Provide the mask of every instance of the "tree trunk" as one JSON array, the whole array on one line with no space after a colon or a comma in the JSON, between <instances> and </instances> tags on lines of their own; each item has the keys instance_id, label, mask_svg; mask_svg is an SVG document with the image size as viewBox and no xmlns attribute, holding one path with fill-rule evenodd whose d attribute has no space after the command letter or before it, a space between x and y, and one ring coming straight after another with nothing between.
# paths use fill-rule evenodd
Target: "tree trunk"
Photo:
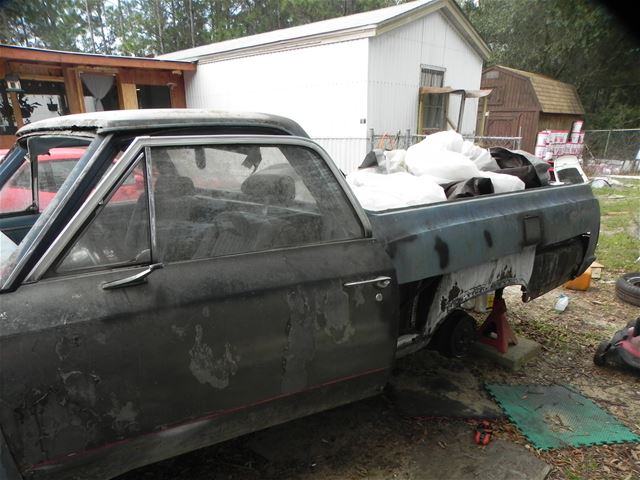
<instances>
[{"instance_id":1,"label":"tree trunk","mask_svg":"<svg viewBox=\"0 0 640 480\"><path fill-rule=\"evenodd\" d=\"M195 43L194 19L193 14L193 5L192 0L188 0L189 12L190 31L191 37L191 44L192 48L196 46Z\"/></svg>"},{"instance_id":2,"label":"tree trunk","mask_svg":"<svg viewBox=\"0 0 640 480\"><path fill-rule=\"evenodd\" d=\"M156 17L158 33L158 40L160 49L160 53L163 54L164 52L163 25L163 19L161 15L161 9L160 0L155 0Z\"/></svg>"},{"instance_id":3,"label":"tree trunk","mask_svg":"<svg viewBox=\"0 0 640 480\"><path fill-rule=\"evenodd\" d=\"M96 47L91 18L91 14L89 6L89 1L85 0L85 4L86 10L87 20L90 36L92 48L92 53L97 53L96 51Z\"/></svg>"}]
</instances>

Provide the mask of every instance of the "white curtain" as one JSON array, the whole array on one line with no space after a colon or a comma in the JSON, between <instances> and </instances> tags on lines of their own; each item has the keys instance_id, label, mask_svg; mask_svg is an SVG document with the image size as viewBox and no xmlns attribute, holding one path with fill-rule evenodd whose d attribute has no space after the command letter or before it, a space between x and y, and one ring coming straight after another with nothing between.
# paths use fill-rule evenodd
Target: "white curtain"
<instances>
[{"instance_id":1,"label":"white curtain","mask_svg":"<svg viewBox=\"0 0 640 480\"><path fill-rule=\"evenodd\" d=\"M83 83L95 99L95 111L104 111L102 100L107 94L113 86L115 80L114 76L107 75L82 74L81 78Z\"/></svg>"}]
</instances>

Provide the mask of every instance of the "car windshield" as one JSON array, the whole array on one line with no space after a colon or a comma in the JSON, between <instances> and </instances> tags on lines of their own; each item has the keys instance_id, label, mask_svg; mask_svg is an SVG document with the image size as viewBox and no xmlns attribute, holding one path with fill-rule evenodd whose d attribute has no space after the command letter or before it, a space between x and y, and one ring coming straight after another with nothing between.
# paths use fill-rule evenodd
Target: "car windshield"
<instances>
[{"instance_id":1,"label":"car windshield","mask_svg":"<svg viewBox=\"0 0 640 480\"><path fill-rule=\"evenodd\" d=\"M47 222L50 212L58 202L62 192L67 192L78 178L83 162L80 162L91 143L92 138L54 135L43 135L21 140L6 157L0 168L0 289L21 256L25 246L31 242L35 235Z\"/></svg>"}]
</instances>

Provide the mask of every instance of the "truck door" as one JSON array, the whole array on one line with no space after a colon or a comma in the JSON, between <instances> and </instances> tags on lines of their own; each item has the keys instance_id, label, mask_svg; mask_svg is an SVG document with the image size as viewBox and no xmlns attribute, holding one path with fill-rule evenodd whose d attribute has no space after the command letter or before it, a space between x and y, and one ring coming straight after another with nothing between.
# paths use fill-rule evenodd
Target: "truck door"
<instances>
[{"instance_id":1,"label":"truck door","mask_svg":"<svg viewBox=\"0 0 640 480\"><path fill-rule=\"evenodd\" d=\"M29 301L34 315L50 315L41 339L53 348L27 352L35 337L18 341L9 351L20 351L31 383L41 390L55 389L65 400L40 409L32 421L34 432L48 422L42 416L63 416L74 429L75 443L61 442L51 432L40 448L22 452L21 464L63 463L81 454L99 461L108 457L110 468L128 469L267 426L374 394L385 384L394 354L397 332L397 291L391 262L381 246L368 235L368 224L353 208L338 177L321 152L309 141L276 137L240 138L150 138L136 143L140 146L110 199L84 222L76 237L51 265L45 278L10 293L13 306ZM117 194L120 190L142 175L146 186L137 198ZM127 454L127 444L136 445L137 457Z\"/></svg>"}]
</instances>

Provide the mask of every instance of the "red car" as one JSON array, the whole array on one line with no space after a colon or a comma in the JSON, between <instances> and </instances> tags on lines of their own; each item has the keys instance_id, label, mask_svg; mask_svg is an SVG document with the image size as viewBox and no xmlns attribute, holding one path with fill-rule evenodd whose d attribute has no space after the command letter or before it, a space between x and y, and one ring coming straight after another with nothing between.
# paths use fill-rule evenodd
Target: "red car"
<instances>
[{"instance_id":1,"label":"red car","mask_svg":"<svg viewBox=\"0 0 640 480\"><path fill-rule=\"evenodd\" d=\"M49 154L38 155L38 181L39 193L38 197L39 211L44 210L54 198L60 187L77 162L85 152L85 148L76 147L66 148L51 148ZM0 214L25 212L32 204L32 197L30 163L26 161L12 177L7 186L0 191ZM119 201L136 200L143 189L142 176L136 176L136 180L124 185L116 193L115 199ZM0 159L4 157L9 150L0 150Z\"/></svg>"}]
</instances>

